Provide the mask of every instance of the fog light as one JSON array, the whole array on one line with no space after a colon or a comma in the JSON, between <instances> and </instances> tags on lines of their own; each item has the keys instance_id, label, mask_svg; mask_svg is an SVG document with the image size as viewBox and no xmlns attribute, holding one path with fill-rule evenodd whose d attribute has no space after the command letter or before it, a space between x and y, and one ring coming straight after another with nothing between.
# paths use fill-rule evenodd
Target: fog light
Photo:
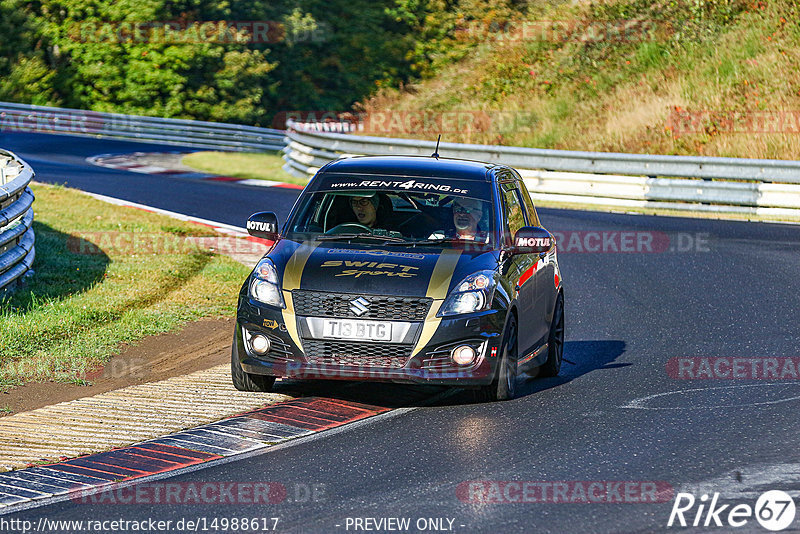
<instances>
[{"instance_id":1,"label":"fog light","mask_svg":"<svg viewBox=\"0 0 800 534\"><path fill-rule=\"evenodd\" d=\"M468 365L474 362L476 358L477 354L474 348L468 345L463 345L455 348L451 353L451 357L454 362L459 365Z\"/></svg>"},{"instance_id":2,"label":"fog light","mask_svg":"<svg viewBox=\"0 0 800 534\"><path fill-rule=\"evenodd\" d=\"M268 338L260 334L255 334L250 340L250 344L253 351L257 354L262 355L267 353L270 349L270 342Z\"/></svg>"}]
</instances>

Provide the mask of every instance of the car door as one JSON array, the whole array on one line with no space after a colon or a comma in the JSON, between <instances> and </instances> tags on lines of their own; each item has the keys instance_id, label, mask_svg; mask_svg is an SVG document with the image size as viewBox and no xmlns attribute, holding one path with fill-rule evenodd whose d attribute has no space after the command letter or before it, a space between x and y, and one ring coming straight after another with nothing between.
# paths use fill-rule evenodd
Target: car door
<instances>
[{"instance_id":1,"label":"car door","mask_svg":"<svg viewBox=\"0 0 800 534\"><path fill-rule=\"evenodd\" d=\"M539 255L539 263L537 269L536 286L537 298L543 304L541 309L543 324L542 336L548 335L557 296L556 265L556 248L555 243L548 253ZM519 181L520 191L529 225L542 227L529 193L520 177Z\"/></svg>"},{"instance_id":2,"label":"car door","mask_svg":"<svg viewBox=\"0 0 800 534\"><path fill-rule=\"evenodd\" d=\"M518 335L518 352L520 357L527 355L532 349L540 334L540 324L542 319L537 311L536 266L538 255L530 254L515 254L509 259L510 265L506 276L511 280L515 287L519 320ZM527 220L523 200L520 194L516 181L509 180L498 183L503 215L503 236L505 246L510 249L517 230L527 225Z\"/></svg>"}]
</instances>

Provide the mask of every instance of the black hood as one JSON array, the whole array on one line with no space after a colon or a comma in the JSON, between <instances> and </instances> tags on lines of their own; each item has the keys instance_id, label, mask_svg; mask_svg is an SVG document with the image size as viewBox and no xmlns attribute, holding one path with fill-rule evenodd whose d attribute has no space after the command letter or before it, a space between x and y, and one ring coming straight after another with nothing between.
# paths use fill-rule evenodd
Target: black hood
<instances>
[{"instance_id":1,"label":"black hood","mask_svg":"<svg viewBox=\"0 0 800 534\"><path fill-rule=\"evenodd\" d=\"M309 242L301 243L284 239L277 242L268 255L274 262L286 290L301 289L334 292L444 298L453 286L474 272L486 269L493 270L497 268L497 253L492 251L443 248L426 246L414 247L385 246L381 248L371 244L353 244L342 241L330 242Z\"/></svg>"}]
</instances>

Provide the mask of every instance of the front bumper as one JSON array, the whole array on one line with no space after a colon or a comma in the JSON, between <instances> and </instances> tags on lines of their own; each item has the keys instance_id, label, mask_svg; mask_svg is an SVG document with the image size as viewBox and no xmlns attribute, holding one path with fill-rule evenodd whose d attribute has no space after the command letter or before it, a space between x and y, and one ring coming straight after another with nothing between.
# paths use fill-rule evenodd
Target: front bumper
<instances>
[{"instance_id":1,"label":"front bumper","mask_svg":"<svg viewBox=\"0 0 800 534\"><path fill-rule=\"evenodd\" d=\"M291 337L280 310L258 305L245 297L240 300L235 338L240 364L246 373L303 379L333 379L459 386L487 385L494 377L505 319L505 310L494 309L452 318L441 318L428 342L419 347L419 339L425 323L420 321L414 325L416 334L405 339L406 344L349 342L310 338L302 317L297 317L297 330L301 348ZM464 343L474 346L479 353L475 362L467 366L458 366L449 359L450 349ZM245 340L244 330L252 334L259 333L267 336L273 348L265 356L258 356L249 349Z\"/></svg>"}]
</instances>

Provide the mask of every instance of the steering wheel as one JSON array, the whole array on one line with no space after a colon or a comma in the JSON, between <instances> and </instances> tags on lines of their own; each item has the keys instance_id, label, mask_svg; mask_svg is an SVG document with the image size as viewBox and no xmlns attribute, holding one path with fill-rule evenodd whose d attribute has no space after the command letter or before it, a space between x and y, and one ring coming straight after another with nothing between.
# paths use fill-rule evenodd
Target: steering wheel
<instances>
[{"instance_id":1,"label":"steering wheel","mask_svg":"<svg viewBox=\"0 0 800 534\"><path fill-rule=\"evenodd\" d=\"M372 230L370 227L363 225L359 223L350 222L340 224L332 228L325 232L326 235L336 235L346 233L351 233L354 229L363 230L372 235Z\"/></svg>"}]
</instances>

